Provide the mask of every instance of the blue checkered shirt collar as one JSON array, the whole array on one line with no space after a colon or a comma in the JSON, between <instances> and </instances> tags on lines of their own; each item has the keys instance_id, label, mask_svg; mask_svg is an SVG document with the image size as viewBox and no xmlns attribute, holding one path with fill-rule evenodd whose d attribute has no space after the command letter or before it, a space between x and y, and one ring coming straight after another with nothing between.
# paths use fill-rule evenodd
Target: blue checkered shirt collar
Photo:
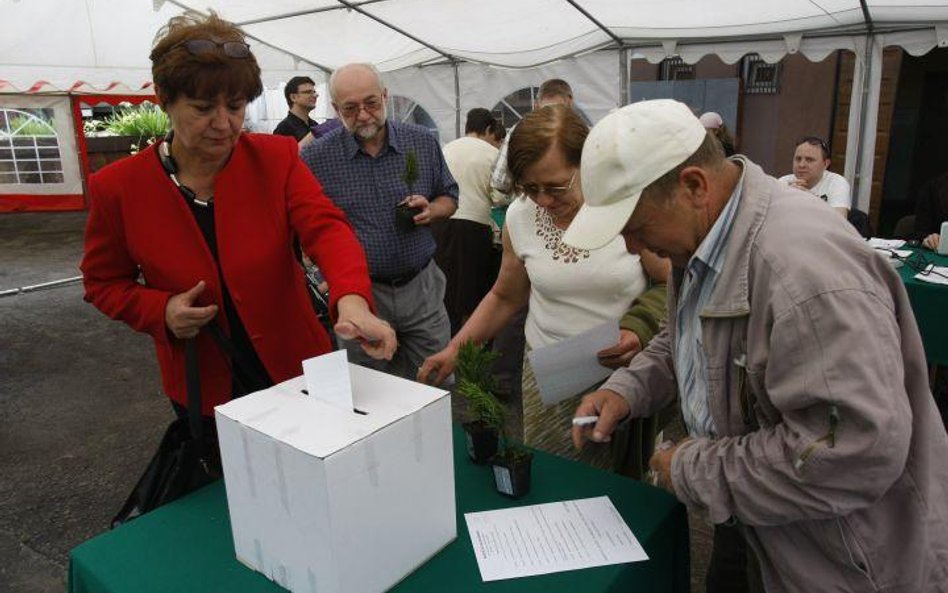
<instances>
[{"instance_id":1,"label":"blue checkered shirt collar","mask_svg":"<svg viewBox=\"0 0 948 593\"><path fill-rule=\"evenodd\" d=\"M392 124L391 119L387 119L385 124L386 130L385 142L379 154L381 155L390 150L403 155L407 151L400 141L397 129ZM360 152L367 155L362 149L362 145L357 139L355 134L347 129L343 132L344 136L344 145L346 153L349 159L355 158L356 154Z\"/></svg>"}]
</instances>

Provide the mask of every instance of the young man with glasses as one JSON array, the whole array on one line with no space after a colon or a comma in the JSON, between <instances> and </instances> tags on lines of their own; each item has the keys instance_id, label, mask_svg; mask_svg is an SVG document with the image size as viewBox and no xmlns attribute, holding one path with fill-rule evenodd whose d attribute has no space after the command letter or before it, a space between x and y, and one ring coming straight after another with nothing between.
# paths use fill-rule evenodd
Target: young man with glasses
<instances>
[{"instance_id":1,"label":"young man with glasses","mask_svg":"<svg viewBox=\"0 0 948 593\"><path fill-rule=\"evenodd\" d=\"M289 80L284 89L284 93L289 109L287 117L278 124L273 133L279 135L291 136L295 138L301 148L307 145L317 138L340 126L339 120L329 119L321 125L308 116L315 108L319 95L315 88L315 83L310 77L298 76Z\"/></svg>"},{"instance_id":2,"label":"young man with glasses","mask_svg":"<svg viewBox=\"0 0 948 593\"><path fill-rule=\"evenodd\" d=\"M799 141L795 150L793 162L793 173L780 177L780 181L808 192L820 198L838 211L845 219L848 215L851 205L851 191L849 183L843 176L827 170L831 162L829 157L830 152L826 144L822 139L815 137L805 137Z\"/></svg>"},{"instance_id":3,"label":"young man with glasses","mask_svg":"<svg viewBox=\"0 0 948 593\"><path fill-rule=\"evenodd\" d=\"M414 380L419 365L428 356L444 348L450 338L450 325L444 305L445 277L433 260L436 244L430 228L432 222L450 217L456 210L459 191L446 163L436 138L427 130L418 126L388 120L386 106L388 96L377 70L370 64L349 64L334 71L329 82L332 104L344 126L304 148L300 155L320 182L326 194L345 212L366 252L377 313L394 327L399 339L399 349L391 362L376 363L363 356L358 343L341 341L348 350L352 361ZM396 209L414 208L414 215L406 219L407 229L396 223Z\"/></svg>"}]
</instances>

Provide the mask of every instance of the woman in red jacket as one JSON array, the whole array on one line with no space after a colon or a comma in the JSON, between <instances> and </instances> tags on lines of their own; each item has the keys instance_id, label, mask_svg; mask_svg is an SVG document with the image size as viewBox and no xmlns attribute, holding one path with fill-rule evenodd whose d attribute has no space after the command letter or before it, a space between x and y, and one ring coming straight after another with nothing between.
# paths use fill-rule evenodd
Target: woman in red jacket
<instances>
[{"instance_id":1,"label":"woman in red jacket","mask_svg":"<svg viewBox=\"0 0 948 593\"><path fill-rule=\"evenodd\" d=\"M344 215L324 195L319 184L299 159L297 145L291 138L241 133L247 103L261 94L260 70L239 29L215 16L188 15L173 19L159 37L150 56L157 99L170 118L173 131L162 141L95 174L89 182L91 202L82 267L87 299L107 315L154 337L164 388L180 415L187 405L183 340L197 338L203 415L212 417L214 405L301 374L301 360L330 351L330 339L312 308L302 270L293 253L294 237L323 272L332 289L331 309L336 319L335 331L341 336L362 339L367 353L390 359L396 347L394 331L370 312L371 288L363 252ZM238 351L234 364L203 327L215 319Z\"/></svg>"}]
</instances>

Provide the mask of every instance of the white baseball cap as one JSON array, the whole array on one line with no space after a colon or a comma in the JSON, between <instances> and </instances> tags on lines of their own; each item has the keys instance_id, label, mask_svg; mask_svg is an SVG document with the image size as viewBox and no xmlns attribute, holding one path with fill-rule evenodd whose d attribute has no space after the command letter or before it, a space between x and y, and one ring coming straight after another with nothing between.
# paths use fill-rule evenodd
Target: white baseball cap
<instances>
[{"instance_id":1,"label":"white baseball cap","mask_svg":"<svg viewBox=\"0 0 948 593\"><path fill-rule=\"evenodd\" d=\"M581 178L585 203L570 224L562 239L564 243L582 249L597 249L606 245L620 233L635 209L642 191L649 185L682 163L698 149L706 137L706 130L688 106L678 101L662 99L634 103L612 112L595 125L585 141L581 161Z\"/></svg>"}]
</instances>

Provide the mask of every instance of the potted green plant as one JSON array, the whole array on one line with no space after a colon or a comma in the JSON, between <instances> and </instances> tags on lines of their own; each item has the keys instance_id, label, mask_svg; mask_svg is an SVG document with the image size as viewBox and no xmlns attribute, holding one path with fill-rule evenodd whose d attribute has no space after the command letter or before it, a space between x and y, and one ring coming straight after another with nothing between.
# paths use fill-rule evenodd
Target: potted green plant
<instances>
[{"instance_id":1,"label":"potted green plant","mask_svg":"<svg viewBox=\"0 0 948 593\"><path fill-rule=\"evenodd\" d=\"M503 406L492 393L493 379L491 372L491 365L498 355L479 346L472 342L465 342L459 349L456 368L457 382L456 392L463 396L467 403L467 410L470 420L462 425L466 435L468 454L475 463L486 463L496 454L506 415Z\"/></svg>"},{"instance_id":2,"label":"potted green plant","mask_svg":"<svg viewBox=\"0 0 948 593\"><path fill-rule=\"evenodd\" d=\"M506 409L493 392L494 380L491 371L492 362L500 355L468 341L460 347L457 360L458 385L455 390L467 400L469 413L473 420L463 425L467 437L468 453L477 464L490 460L496 487L499 492L514 497L519 497L529 492L531 484L532 453L521 445L515 444L509 436L506 419Z\"/></svg>"},{"instance_id":3,"label":"potted green plant","mask_svg":"<svg viewBox=\"0 0 948 593\"><path fill-rule=\"evenodd\" d=\"M165 135L171 128L170 120L167 114L158 106L141 105L136 108L127 109L114 115L105 122L105 130L112 135L138 138L132 146L134 153L148 145L152 144Z\"/></svg>"},{"instance_id":4,"label":"potted green plant","mask_svg":"<svg viewBox=\"0 0 948 593\"><path fill-rule=\"evenodd\" d=\"M158 106L141 105L124 109L105 120L90 120L83 123L83 128L92 171L96 171L107 164L136 153L165 135L170 128L170 119Z\"/></svg>"},{"instance_id":5,"label":"potted green plant","mask_svg":"<svg viewBox=\"0 0 948 593\"><path fill-rule=\"evenodd\" d=\"M404 200L396 206L395 218L396 220L396 227L404 231L408 231L413 230L415 226L414 217L421 212L422 208L409 206ZM408 151L405 158L405 164L402 176L402 179L407 186L409 195L414 194L414 186L418 179L419 174L418 169L418 158L415 151Z\"/></svg>"}]
</instances>

